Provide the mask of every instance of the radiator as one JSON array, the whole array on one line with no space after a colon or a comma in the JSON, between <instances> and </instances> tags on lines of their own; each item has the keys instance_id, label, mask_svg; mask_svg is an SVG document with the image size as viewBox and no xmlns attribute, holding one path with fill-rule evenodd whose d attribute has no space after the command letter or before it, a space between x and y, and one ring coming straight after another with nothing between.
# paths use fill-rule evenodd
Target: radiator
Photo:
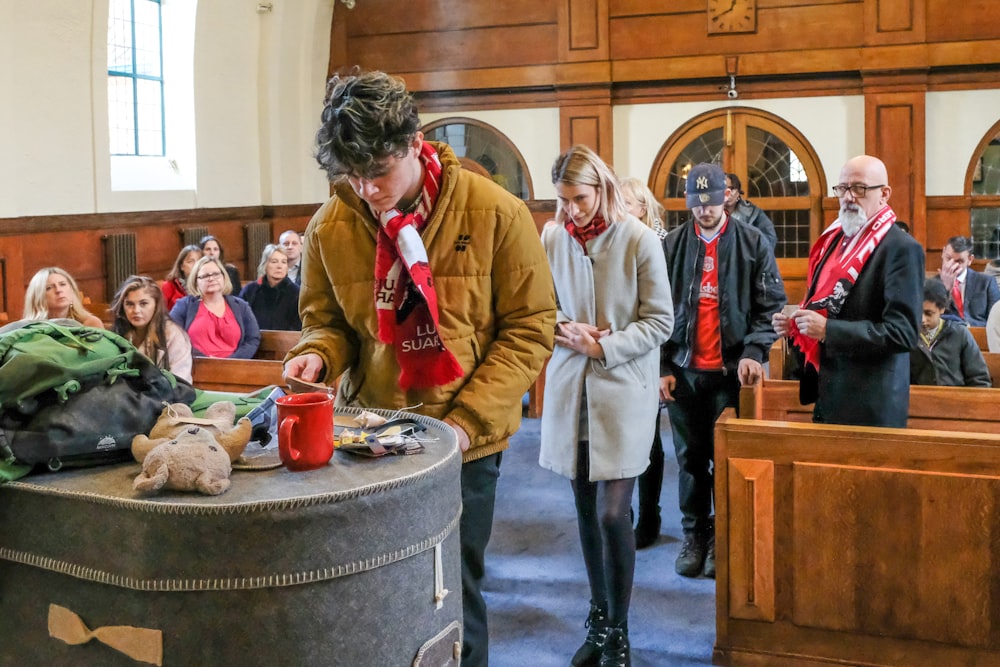
<instances>
[{"instance_id":1,"label":"radiator","mask_svg":"<svg viewBox=\"0 0 1000 667\"><path fill-rule=\"evenodd\" d=\"M268 244L272 243L271 236L271 224L268 222L261 221L247 224L244 228L245 233L247 260L248 265L246 275L251 280L257 279L257 268L260 263L263 251Z\"/></svg>"},{"instance_id":2,"label":"radiator","mask_svg":"<svg viewBox=\"0 0 1000 667\"><path fill-rule=\"evenodd\" d=\"M198 245L201 239L209 234L208 227L190 227L180 229L181 243L182 247L189 245Z\"/></svg>"},{"instance_id":3,"label":"radiator","mask_svg":"<svg viewBox=\"0 0 1000 667\"><path fill-rule=\"evenodd\" d=\"M110 303L121 284L131 275L135 274L137 269L136 237L135 233L122 233L103 236L105 256L106 284L106 301Z\"/></svg>"}]
</instances>

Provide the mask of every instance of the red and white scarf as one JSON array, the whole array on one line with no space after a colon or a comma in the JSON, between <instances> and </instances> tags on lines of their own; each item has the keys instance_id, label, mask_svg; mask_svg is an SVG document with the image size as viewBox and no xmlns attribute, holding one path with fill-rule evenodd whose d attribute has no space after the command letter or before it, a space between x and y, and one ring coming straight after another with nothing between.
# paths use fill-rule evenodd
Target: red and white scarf
<instances>
[{"instance_id":1,"label":"red and white scarf","mask_svg":"<svg viewBox=\"0 0 1000 667\"><path fill-rule=\"evenodd\" d=\"M393 344L401 370L399 384L403 390L444 385L462 376L463 370L456 358L444 345L438 332L439 317L436 293L425 247L420 234L437 200L440 188L442 168L438 153L424 141L419 157L425 169L423 187L415 210L405 214L396 208L382 212L375 212L380 222L375 257L375 303L377 315L379 341Z\"/></svg>"},{"instance_id":2,"label":"red and white scarf","mask_svg":"<svg viewBox=\"0 0 1000 667\"><path fill-rule=\"evenodd\" d=\"M833 223L821 236L811 249L808 265L808 274L812 279L811 288L801 304L802 309L814 310L827 317L838 315L845 300L864 266L895 221L896 216L893 210L887 205L868 221L863 229L851 238L846 238L839 220ZM804 335L793 326L790 336L794 344L804 353L806 361L819 371L820 362L819 341Z\"/></svg>"},{"instance_id":3,"label":"red and white scarf","mask_svg":"<svg viewBox=\"0 0 1000 667\"><path fill-rule=\"evenodd\" d=\"M600 214L595 214L591 221L585 227L580 227L570 220L565 223L565 227L572 237L578 241L582 247L585 254L587 254L587 242L592 239L596 238L608 229L608 224Z\"/></svg>"}]
</instances>

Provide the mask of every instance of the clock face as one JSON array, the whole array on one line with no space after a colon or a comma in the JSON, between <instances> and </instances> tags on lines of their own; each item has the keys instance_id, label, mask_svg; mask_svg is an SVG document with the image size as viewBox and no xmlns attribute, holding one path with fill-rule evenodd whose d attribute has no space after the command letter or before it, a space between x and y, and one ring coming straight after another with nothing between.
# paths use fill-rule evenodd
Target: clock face
<instances>
[{"instance_id":1,"label":"clock face","mask_svg":"<svg viewBox=\"0 0 1000 667\"><path fill-rule=\"evenodd\" d=\"M744 33L756 31L756 0L708 0L708 34L731 33Z\"/></svg>"}]
</instances>

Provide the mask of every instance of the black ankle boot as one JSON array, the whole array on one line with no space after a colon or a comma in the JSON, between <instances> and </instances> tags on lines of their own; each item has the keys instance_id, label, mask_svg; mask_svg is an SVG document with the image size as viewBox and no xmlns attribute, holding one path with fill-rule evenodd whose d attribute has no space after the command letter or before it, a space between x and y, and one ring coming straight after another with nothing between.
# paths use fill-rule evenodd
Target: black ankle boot
<instances>
[{"instance_id":1,"label":"black ankle boot","mask_svg":"<svg viewBox=\"0 0 1000 667\"><path fill-rule=\"evenodd\" d=\"M627 623L623 622L610 627L599 662L599 667L631 667L630 645L628 635Z\"/></svg>"},{"instance_id":2,"label":"black ankle boot","mask_svg":"<svg viewBox=\"0 0 1000 667\"><path fill-rule=\"evenodd\" d=\"M634 532L636 549L644 549L653 545L657 540L659 536L661 526L660 505L652 508L646 509L641 508Z\"/></svg>"},{"instance_id":3,"label":"black ankle boot","mask_svg":"<svg viewBox=\"0 0 1000 667\"><path fill-rule=\"evenodd\" d=\"M571 661L572 667L596 667L601 659L603 650L609 631L606 603L601 605L596 605L591 602L590 612L585 623L588 633L583 645L577 650Z\"/></svg>"}]
</instances>

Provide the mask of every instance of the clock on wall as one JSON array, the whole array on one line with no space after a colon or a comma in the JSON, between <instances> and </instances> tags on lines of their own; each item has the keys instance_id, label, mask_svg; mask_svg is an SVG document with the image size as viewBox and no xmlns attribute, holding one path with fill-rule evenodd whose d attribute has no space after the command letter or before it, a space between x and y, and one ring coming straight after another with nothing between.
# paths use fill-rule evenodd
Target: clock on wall
<instances>
[{"instance_id":1,"label":"clock on wall","mask_svg":"<svg viewBox=\"0 0 1000 667\"><path fill-rule=\"evenodd\" d=\"M748 33L756 31L757 0L707 0L708 34Z\"/></svg>"}]
</instances>

